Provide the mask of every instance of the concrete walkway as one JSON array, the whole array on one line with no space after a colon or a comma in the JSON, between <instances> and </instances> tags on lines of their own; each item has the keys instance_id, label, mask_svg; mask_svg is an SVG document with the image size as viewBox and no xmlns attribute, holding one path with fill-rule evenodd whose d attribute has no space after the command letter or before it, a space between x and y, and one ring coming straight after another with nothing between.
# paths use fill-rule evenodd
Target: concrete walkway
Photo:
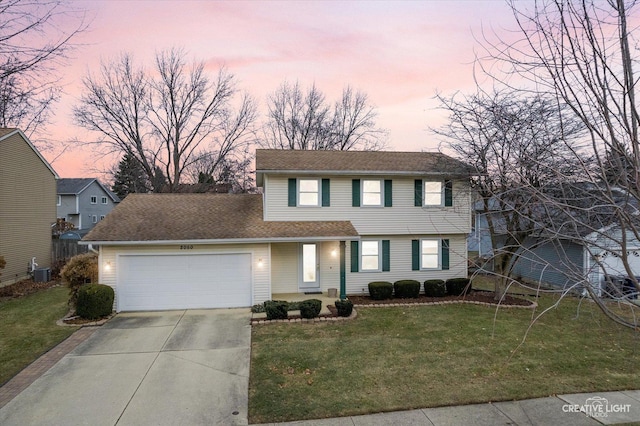
<instances>
[{"instance_id":1,"label":"concrete walkway","mask_svg":"<svg viewBox=\"0 0 640 426\"><path fill-rule=\"evenodd\" d=\"M248 410L248 387L250 356L250 311L246 309L201 310L124 314L120 314L95 331L25 389L0 409L0 425L6 425L173 425L222 425L247 424Z\"/></svg>"},{"instance_id":2,"label":"concrete walkway","mask_svg":"<svg viewBox=\"0 0 640 426\"><path fill-rule=\"evenodd\" d=\"M590 394L575 394L535 399L484 404L433 408L328 419L280 423L276 425L333 426L384 426L388 425L401 426L419 425L436 426L472 425L477 426L513 425L523 426L527 425L554 426L590 426L618 424L640 424L640 390L619 392L606 392ZM591 418L578 411L591 411Z\"/></svg>"}]
</instances>

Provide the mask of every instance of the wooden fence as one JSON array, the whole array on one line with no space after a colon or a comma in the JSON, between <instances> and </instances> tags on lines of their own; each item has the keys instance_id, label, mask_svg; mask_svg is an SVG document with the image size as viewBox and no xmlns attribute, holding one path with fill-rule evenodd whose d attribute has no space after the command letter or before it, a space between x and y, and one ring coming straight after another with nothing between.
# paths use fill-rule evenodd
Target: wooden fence
<instances>
[{"instance_id":1,"label":"wooden fence","mask_svg":"<svg viewBox=\"0 0 640 426\"><path fill-rule=\"evenodd\" d=\"M52 241L52 264L62 260L67 259L76 255L88 252L88 245L79 245L77 240L58 239L54 238Z\"/></svg>"}]
</instances>

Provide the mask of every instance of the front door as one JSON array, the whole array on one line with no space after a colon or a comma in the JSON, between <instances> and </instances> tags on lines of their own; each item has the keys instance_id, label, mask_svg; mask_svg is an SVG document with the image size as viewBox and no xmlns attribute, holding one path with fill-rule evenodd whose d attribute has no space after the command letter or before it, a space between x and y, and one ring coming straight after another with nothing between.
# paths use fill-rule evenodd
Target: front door
<instances>
[{"instance_id":1,"label":"front door","mask_svg":"<svg viewBox=\"0 0 640 426\"><path fill-rule=\"evenodd\" d=\"M312 291L319 291L320 287L319 274L319 266L318 245L315 243L303 243L301 246L301 272L300 289L307 292Z\"/></svg>"}]
</instances>

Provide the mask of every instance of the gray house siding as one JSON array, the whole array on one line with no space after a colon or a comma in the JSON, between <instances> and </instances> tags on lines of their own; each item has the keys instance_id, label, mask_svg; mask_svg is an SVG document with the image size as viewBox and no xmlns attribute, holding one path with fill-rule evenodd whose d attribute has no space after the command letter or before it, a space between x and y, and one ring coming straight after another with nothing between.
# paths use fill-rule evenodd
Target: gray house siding
<instances>
[{"instance_id":1,"label":"gray house siding","mask_svg":"<svg viewBox=\"0 0 640 426\"><path fill-rule=\"evenodd\" d=\"M583 249L581 245L569 241L549 242L534 247L535 240L531 239L525 243L525 247L519 250L514 264L512 276L519 277L561 288L566 288L575 284L584 271Z\"/></svg>"},{"instance_id":2,"label":"gray house siding","mask_svg":"<svg viewBox=\"0 0 640 426\"><path fill-rule=\"evenodd\" d=\"M116 204L113 199L96 180L86 179L92 182L75 194L58 194L60 197L60 203L57 208L57 217L62 218L71 223L78 229L85 230L90 230L115 207ZM92 203L92 197L95 197L95 203Z\"/></svg>"}]
</instances>

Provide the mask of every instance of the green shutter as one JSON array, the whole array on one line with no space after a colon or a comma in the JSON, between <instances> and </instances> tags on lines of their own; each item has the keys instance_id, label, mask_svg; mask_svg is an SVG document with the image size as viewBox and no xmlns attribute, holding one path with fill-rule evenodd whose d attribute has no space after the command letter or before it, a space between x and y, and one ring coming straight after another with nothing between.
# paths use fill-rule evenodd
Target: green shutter
<instances>
[{"instance_id":1,"label":"green shutter","mask_svg":"<svg viewBox=\"0 0 640 426\"><path fill-rule=\"evenodd\" d=\"M353 179L352 182L352 206L355 207L360 207L361 203L360 202L360 179Z\"/></svg>"},{"instance_id":2,"label":"green shutter","mask_svg":"<svg viewBox=\"0 0 640 426\"><path fill-rule=\"evenodd\" d=\"M422 184L422 180L416 179L414 182L414 206L418 207L422 207L423 203Z\"/></svg>"},{"instance_id":3,"label":"green shutter","mask_svg":"<svg viewBox=\"0 0 640 426\"><path fill-rule=\"evenodd\" d=\"M449 270L449 263L450 259L449 252L449 239L443 239L442 242L442 270Z\"/></svg>"},{"instance_id":4,"label":"green shutter","mask_svg":"<svg viewBox=\"0 0 640 426\"><path fill-rule=\"evenodd\" d=\"M445 202L445 206L450 207L453 205L453 196L452 191L453 187L452 182L451 180L445 180L444 193Z\"/></svg>"},{"instance_id":5,"label":"green shutter","mask_svg":"<svg viewBox=\"0 0 640 426\"><path fill-rule=\"evenodd\" d=\"M359 242L357 241L351 241L351 272L358 272L359 270Z\"/></svg>"},{"instance_id":6,"label":"green shutter","mask_svg":"<svg viewBox=\"0 0 640 426\"><path fill-rule=\"evenodd\" d=\"M390 271L390 240L382 240L382 271Z\"/></svg>"},{"instance_id":7,"label":"green shutter","mask_svg":"<svg viewBox=\"0 0 640 426\"><path fill-rule=\"evenodd\" d=\"M295 178L289 178L288 181L288 206L291 207L296 207L297 203L297 183Z\"/></svg>"},{"instance_id":8,"label":"green shutter","mask_svg":"<svg viewBox=\"0 0 640 426\"><path fill-rule=\"evenodd\" d=\"M384 183L384 206L387 207L392 207L392 180L385 180Z\"/></svg>"},{"instance_id":9,"label":"green shutter","mask_svg":"<svg viewBox=\"0 0 640 426\"><path fill-rule=\"evenodd\" d=\"M325 207L329 207L330 205L330 179L322 179L322 206Z\"/></svg>"},{"instance_id":10,"label":"green shutter","mask_svg":"<svg viewBox=\"0 0 640 426\"><path fill-rule=\"evenodd\" d=\"M419 240L412 240L412 270L415 271L420 270L420 244Z\"/></svg>"}]
</instances>

